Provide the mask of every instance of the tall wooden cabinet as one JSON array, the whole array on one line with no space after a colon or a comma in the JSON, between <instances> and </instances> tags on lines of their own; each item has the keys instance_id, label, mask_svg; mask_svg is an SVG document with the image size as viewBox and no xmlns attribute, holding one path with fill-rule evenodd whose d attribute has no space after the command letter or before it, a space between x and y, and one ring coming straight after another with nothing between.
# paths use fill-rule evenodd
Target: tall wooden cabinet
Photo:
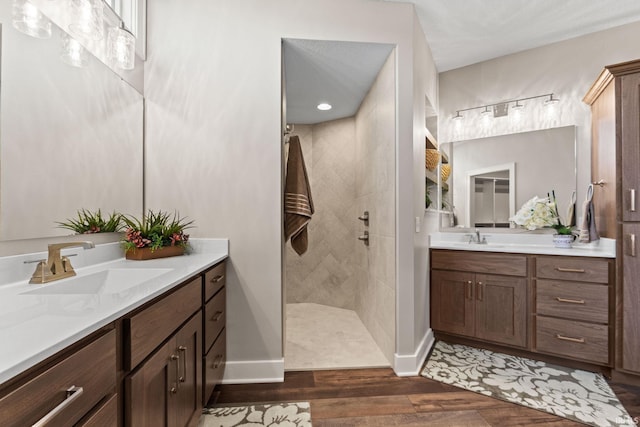
<instances>
[{"instance_id":1,"label":"tall wooden cabinet","mask_svg":"<svg viewBox=\"0 0 640 427\"><path fill-rule=\"evenodd\" d=\"M595 188L594 201L597 210L596 218L601 236L617 239L616 280L616 346L615 367L619 372L640 375L640 309L640 120L640 60L606 66L583 99L592 109L592 177L593 181L604 180L604 186Z\"/></svg>"}]
</instances>

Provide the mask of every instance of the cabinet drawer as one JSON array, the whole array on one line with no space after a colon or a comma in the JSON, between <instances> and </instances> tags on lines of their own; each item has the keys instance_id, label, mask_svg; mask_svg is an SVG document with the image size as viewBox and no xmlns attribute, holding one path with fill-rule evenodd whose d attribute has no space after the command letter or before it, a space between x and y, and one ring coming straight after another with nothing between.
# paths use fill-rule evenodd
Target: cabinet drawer
<instances>
[{"instance_id":1,"label":"cabinet drawer","mask_svg":"<svg viewBox=\"0 0 640 427\"><path fill-rule=\"evenodd\" d=\"M607 284L609 281L609 262L605 259L570 257L561 257L537 257L536 262L536 276L539 278L556 279Z\"/></svg>"},{"instance_id":2,"label":"cabinet drawer","mask_svg":"<svg viewBox=\"0 0 640 427\"><path fill-rule=\"evenodd\" d=\"M87 419L76 426L78 427L118 427L118 416L117 405L118 395L114 395L106 402L93 414Z\"/></svg>"},{"instance_id":3,"label":"cabinet drawer","mask_svg":"<svg viewBox=\"0 0 640 427\"><path fill-rule=\"evenodd\" d=\"M527 275L527 259L526 255L499 253L484 253L465 251L433 250L431 254L431 268L445 270L466 271L476 273L495 274L502 275L521 276L523 277Z\"/></svg>"},{"instance_id":4,"label":"cabinet drawer","mask_svg":"<svg viewBox=\"0 0 640 427\"><path fill-rule=\"evenodd\" d=\"M116 332L112 330L84 347L0 399L0 424L4 427L14 426L21 427L34 424L44 417L57 407L64 407L47 425L72 425L90 411L101 400L116 389ZM80 388L67 396L67 390L74 386Z\"/></svg>"},{"instance_id":5,"label":"cabinet drawer","mask_svg":"<svg viewBox=\"0 0 640 427\"><path fill-rule=\"evenodd\" d=\"M226 329L224 329L210 350L205 357L203 369L204 381L204 385L203 404L206 404L210 398L216 384L219 384L223 377L226 360Z\"/></svg>"},{"instance_id":6,"label":"cabinet drawer","mask_svg":"<svg viewBox=\"0 0 640 427\"><path fill-rule=\"evenodd\" d=\"M609 360L608 334L608 326L561 319L555 319L538 316L536 320L537 324L536 333L536 349L540 352L566 356L572 358L592 362L608 364Z\"/></svg>"},{"instance_id":7,"label":"cabinet drawer","mask_svg":"<svg viewBox=\"0 0 640 427\"><path fill-rule=\"evenodd\" d=\"M201 277L199 276L189 283L140 312L124 320L125 334L125 346L124 357L126 370L133 369L194 313L201 307Z\"/></svg>"},{"instance_id":8,"label":"cabinet drawer","mask_svg":"<svg viewBox=\"0 0 640 427\"><path fill-rule=\"evenodd\" d=\"M536 305L538 314L554 316L570 319L588 321L607 324L609 320L609 310L608 299L609 287L601 284L592 284L538 279L536 286Z\"/></svg>"},{"instance_id":9,"label":"cabinet drawer","mask_svg":"<svg viewBox=\"0 0 640 427\"><path fill-rule=\"evenodd\" d=\"M226 283L226 270L225 266L227 262L223 261L205 273L204 292L205 297L204 301L207 301L221 289Z\"/></svg>"},{"instance_id":10,"label":"cabinet drawer","mask_svg":"<svg viewBox=\"0 0 640 427\"><path fill-rule=\"evenodd\" d=\"M226 289L224 288L214 296L210 301L206 303L204 313L205 345L204 349L207 350L212 346L216 338L224 327L226 322L226 312L225 308L226 296Z\"/></svg>"}]
</instances>

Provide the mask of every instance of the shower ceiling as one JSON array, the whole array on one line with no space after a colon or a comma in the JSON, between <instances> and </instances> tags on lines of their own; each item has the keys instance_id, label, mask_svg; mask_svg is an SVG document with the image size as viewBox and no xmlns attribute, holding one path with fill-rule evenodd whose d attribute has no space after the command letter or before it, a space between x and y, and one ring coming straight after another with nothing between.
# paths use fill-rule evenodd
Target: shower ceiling
<instances>
[{"instance_id":1,"label":"shower ceiling","mask_svg":"<svg viewBox=\"0 0 640 427\"><path fill-rule=\"evenodd\" d=\"M387 44L291 39L286 39L282 42L285 67L287 122L297 124L313 124L355 115L362 101L368 92L394 46ZM322 102L330 103L333 108L326 111L320 111L315 107Z\"/></svg>"}]
</instances>

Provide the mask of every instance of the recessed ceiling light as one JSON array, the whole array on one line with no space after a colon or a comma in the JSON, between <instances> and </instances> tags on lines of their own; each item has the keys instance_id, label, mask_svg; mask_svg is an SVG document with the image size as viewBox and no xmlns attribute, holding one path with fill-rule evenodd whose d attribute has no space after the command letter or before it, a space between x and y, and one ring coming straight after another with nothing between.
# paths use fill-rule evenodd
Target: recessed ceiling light
<instances>
[{"instance_id":1,"label":"recessed ceiling light","mask_svg":"<svg viewBox=\"0 0 640 427\"><path fill-rule=\"evenodd\" d=\"M317 109L322 111L326 111L331 109L332 107L333 106L327 103L321 103L317 105Z\"/></svg>"}]
</instances>

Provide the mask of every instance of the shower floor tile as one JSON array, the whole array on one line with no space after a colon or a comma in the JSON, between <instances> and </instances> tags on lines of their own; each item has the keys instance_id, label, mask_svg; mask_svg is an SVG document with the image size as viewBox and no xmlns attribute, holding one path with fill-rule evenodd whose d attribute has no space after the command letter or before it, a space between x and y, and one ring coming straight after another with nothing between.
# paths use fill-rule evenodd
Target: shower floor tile
<instances>
[{"instance_id":1,"label":"shower floor tile","mask_svg":"<svg viewBox=\"0 0 640 427\"><path fill-rule=\"evenodd\" d=\"M390 363L385 357L364 325L354 311L310 303L295 303L286 305L286 330L285 371L300 370L337 369L373 367L389 367Z\"/></svg>"}]
</instances>

